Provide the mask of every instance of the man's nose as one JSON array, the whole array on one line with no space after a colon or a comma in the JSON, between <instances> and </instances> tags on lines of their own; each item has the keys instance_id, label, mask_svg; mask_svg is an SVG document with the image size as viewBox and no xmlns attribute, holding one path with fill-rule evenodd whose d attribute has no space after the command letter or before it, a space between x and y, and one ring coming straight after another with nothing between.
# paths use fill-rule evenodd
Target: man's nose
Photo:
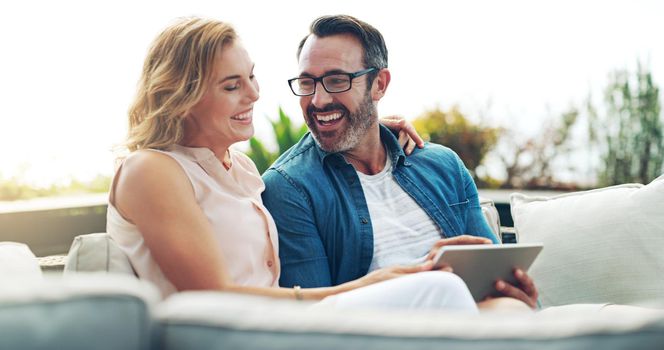
<instances>
[{"instance_id":1,"label":"man's nose","mask_svg":"<svg viewBox=\"0 0 664 350\"><path fill-rule=\"evenodd\" d=\"M312 104L316 107L321 108L327 105L332 102L332 98L331 94L326 91L321 82L316 82L317 85L315 89L314 95L312 95Z\"/></svg>"}]
</instances>

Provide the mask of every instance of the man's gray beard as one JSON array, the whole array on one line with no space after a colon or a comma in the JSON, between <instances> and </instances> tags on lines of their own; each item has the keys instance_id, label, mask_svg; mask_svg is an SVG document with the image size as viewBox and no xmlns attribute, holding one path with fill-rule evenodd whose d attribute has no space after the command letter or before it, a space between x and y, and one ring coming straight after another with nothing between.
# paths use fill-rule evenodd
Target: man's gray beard
<instances>
[{"instance_id":1,"label":"man's gray beard","mask_svg":"<svg viewBox=\"0 0 664 350\"><path fill-rule=\"evenodd\" d=\"M370 91L367 91L364 99L356 112L347 114L348 121L348 127L340 133L333 143L328 141L326 144L321 143L321 139L315 121L313 126L308 125L316 142L324 151L331 153L346 152L356 147L367 133L372 125L377 122L376 110L370 95Z\"/></svg>"}]
</instances>

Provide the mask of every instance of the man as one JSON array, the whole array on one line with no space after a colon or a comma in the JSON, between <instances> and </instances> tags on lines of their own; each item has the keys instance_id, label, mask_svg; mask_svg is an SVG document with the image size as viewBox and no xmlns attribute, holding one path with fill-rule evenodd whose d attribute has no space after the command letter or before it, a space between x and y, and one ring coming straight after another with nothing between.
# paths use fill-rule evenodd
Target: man
<instances>
[{"instance_id":1,"label":"man","mask_svg":"<svg viewBox=\"0 0 664 350\"><path fill-rule=\"evenodd\" d=\"M293 93L300 97L300 104L310 133L280 157L264 175L266 189L262 199L275 219L280 237L280 254L282 265L280 284L286 286L318 287L336 285L356 279L375 269L395 265L411 265L424 261L431 251L448 244L498 243L481 212L475 184L458 156L448 148L431 143L406 157L393 134L377 122L377 104L387 91L391 76L388 69L387 50L381 34L373 27L351 16L322 16L311 24L311 33L302 40L298 48L299 76L288 81ZM524 272L517 271L518 288L499 281L497 288L506 296L515 297L534 308L537 292L532 282Z\"/></svg>"}]
</instances>

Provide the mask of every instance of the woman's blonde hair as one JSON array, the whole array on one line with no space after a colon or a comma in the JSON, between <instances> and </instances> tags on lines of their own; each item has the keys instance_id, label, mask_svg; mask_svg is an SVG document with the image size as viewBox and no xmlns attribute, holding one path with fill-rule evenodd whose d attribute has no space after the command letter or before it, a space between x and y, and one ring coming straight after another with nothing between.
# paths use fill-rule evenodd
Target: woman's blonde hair
<instances>
[{"instance_id":1,"label":"woman's blonde hair","mask_svg":"<svg viewBox=\"0 0 664 350\"><path fill-rule=\"evenodd\" d=\"M214 60L224 45L232 43L237 37L235 30L228 24L216 20L197 18L184 18L164 30L154 41L145 60L135 99L129 110L129 132L125 146L130 151L147 148L164 149L180 141L183 136L183 121L189 110L203 97L207 81L211 78Z\"/></svg>"}]
</instances>

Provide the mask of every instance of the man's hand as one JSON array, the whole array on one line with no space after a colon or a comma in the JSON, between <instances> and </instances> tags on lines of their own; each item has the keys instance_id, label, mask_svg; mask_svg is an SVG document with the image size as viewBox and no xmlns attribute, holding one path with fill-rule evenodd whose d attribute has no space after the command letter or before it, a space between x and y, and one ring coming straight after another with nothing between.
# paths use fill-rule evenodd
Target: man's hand
<instances>
[{"instance_id":1,"label":"man's hand","mask_svg":"<svg viewBox=\"0 0 664 350\"><path fill-rule=\"evenodd\" d=\"M393 131L399 131L398 142L403 148L406 155L410 155L416 146L420 148L424 148L424 142L411 123L401 116L389 116L380 118L379 122Z\"/></svg>"},{"instance_id":2,"label":"man's hand","mask_svg":"<svg viewBox=\"0 0 664 350\"><path fill-rule=\"evenodd\" d=\"M522 270L517 268L513 271L517 281L517 286L514 286L502 280L498 280L495 284L496 290L505 296L517 299L522 301L532 308L536 308L537 306L538 291L532 279Z\"/></svg>"},{"instance_id":3,"label":"man's hand","mask_svg":"<svg viewBox=\"0 0 664 350\"><path fill-rule=\"evenodd\" d=\"M441 239L436 242L431 249L427 257L427 260L432 260L440 249L444 246L451 245L460 245L483 244L492 244L491 240L487 238L468 235L455 236L457 237L445 238Z\"/></svg>"}]
</instances>

